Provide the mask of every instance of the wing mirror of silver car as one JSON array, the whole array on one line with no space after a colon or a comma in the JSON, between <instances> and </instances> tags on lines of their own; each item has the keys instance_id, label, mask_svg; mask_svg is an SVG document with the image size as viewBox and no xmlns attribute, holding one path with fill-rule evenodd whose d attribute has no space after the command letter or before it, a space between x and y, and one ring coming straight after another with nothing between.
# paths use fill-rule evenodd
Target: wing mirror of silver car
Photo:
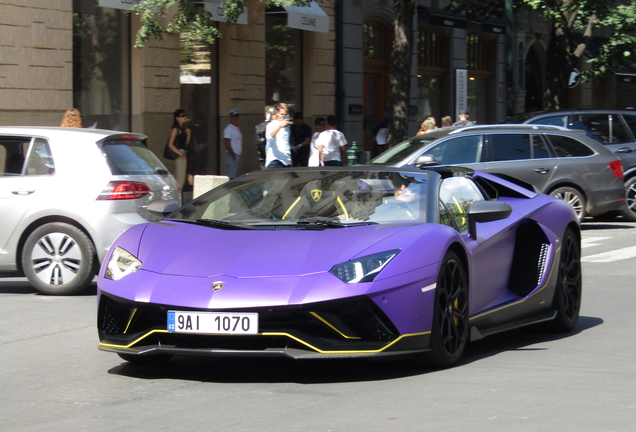
<instances>
[{"instance_id":1,"label":"wing mirror of silver car","mask_svg":"<svg viewBox=\"0 0 636 432\"><path fill-rule=\"evenodd\" d=\"M468 210L469 230L469 235L473 240L477 240L477 232L476 223L490 222L504 219L510 216L512 209L509 203L501 201L477 201L472 204Z\"/></svg>"},{"instance_id":2,"label":"wing mirror of silver car","mask_svg":"<svg viewBox=\"0 0 636 432\"><path fill-rule=\"evenodd\" d=\"M420 156L419 156L415 162L414 165L418 167L426 166L430 165L434 165L438 164L436 158L432 155L428 154L424 154Z\"/></svg>"}]
</instances>

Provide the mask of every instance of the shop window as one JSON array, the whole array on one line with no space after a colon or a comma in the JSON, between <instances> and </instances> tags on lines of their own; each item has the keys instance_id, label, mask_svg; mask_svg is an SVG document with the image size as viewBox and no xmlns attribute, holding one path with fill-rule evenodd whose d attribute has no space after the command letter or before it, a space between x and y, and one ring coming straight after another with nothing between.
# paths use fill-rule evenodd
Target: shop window
<instances>
[{"instance_id":1,"label":"shop window","mask_svg":"<svg viewBox=\"0 0 636 432\"><path fill-rule=\"evenodd\" d=\"M119 130L130 130L130 51L132 44L130 34L130 17L116 9L96 7L86 1L74 2L73 25L73 106L81 111L83 118L83 126Z\"/></svg>"},{"instance_id":2,"label":"shop window","mask_svg":"<svg viewBox=\"0 0 636 432\"><path fill-rule=\"evenodd\" d=\"M418 73L417 77L418 91L418 115L417 120L422 121L427 115L432 115L436 118L436 122L439 127L441 119L444 115L442 103L442 95L444 91L443 80L445 72L446 53L444 37L436 30L429 27L421 27L418 31Z\"/></svg>"},{"instance_id":3,"label":"shop window","mask_svg":"<svg viewBox=\"0 0 636 432\"><path fill-rule=\"evenodd\" d=\"M385 29L381 26L375 23L370 22L363 24L363 54L365 60L369 60L388 61L388 56L387 37Z\"/></svg>"},{"instance_id":4,"label":"shop window","mask_svg":"<svg viewBox=\"0 0 636 432\"><path fill-rule=\"evenodd\" d=\"M302 41L303 35L301 30L294 29L287 26L287 13L266 12L266 105L274 105L278 103L285 103L289 105L291 113L302 109Z\"/></svg>"},{"instance_id":5,"label":"shop window","mask_svg":"<svg viewBox=\"0 0 636 432\"><path fill-rule=\"evenodd\" d=\"M490 94L490 81L492 74L492 63L490 42L485 37L480 34L469 34L467 37L467 64L468 74L467 103L470 119L478 122L476 123L491 123Z\"/></svg>"}]
</instances>

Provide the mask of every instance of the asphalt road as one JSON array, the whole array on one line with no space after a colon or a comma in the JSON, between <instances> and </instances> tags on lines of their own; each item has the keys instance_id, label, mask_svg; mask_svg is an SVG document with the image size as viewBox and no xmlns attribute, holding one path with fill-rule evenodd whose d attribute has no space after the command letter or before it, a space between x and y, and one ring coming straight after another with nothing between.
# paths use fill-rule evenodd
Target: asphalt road
<instances>
[{"instance_id":1,"label":"asphalt road","mask_svg":"<svg viewBox=\"0 0 636 432\"><path fill-rule=\"evenodd\" d=\"M386 361L294 361L282 359L202 359L176 358L163 367L143 368L122 362L117 355L98 351L95 324L95 287L83 295L61 298L38 295L22 278L0 278L0 430L5 431L252 431L501 431L633 431L636 423L636 282L636 223L583 223L584 298L579 323L572 334L556 336L523 329L498 335L470 344L459 367L438 371L418 368L407 359Z\"/></svg>"}]
</instances>

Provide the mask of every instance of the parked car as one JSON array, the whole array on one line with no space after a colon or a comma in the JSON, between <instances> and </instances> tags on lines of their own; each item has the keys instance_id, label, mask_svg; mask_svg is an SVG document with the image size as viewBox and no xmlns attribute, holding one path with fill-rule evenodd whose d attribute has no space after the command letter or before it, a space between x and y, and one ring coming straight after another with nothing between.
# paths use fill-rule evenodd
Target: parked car
<instances>
[{"instance_id":1,"label":"parked car","mask_svg":"<svg viewBox=\"0 0 636 432\"><path fill-rule=\"evenodd\" d=\"M453 366L460 358L468 341L509 329L544 321L551 331L569 332L577 323L581 298L580 228L574 211L561 200L529 190L492 175L461 168L426 169L377 167L319 168L265 170L247 174L214 189L192 201L160 222L131 227L115 241L99 273L97 324L100 349L119 354L124 360L140 363L164 362L174 355L203 356L284 356L297 359L344 358L415 354L418 360L437 367Z\"/></svg>"},{"instance_id":2,"label":"parked car","mask_svg":"<svg viewBox=\"0 0 636 432\"><path fill-rule=\"evenodd\" d=\"M626 197L625 204L620 211L624 218L631 221L636 221L636 110L582 109L576 110L543 111L518 114L504 120L503 123L521 123L555 125L583 131L588 136L604 145L615 153L622 161L624 172L624 182Z\"/></svg>"},{"instance_id":3,"label":"parked car","mask_svg":"<svg viewBox=\"0 0 636 432\"><path fill-rule=\"evenodd\" d=\"M136 224L158 219L149 209L154 206L179 208L181 200L177 183L160 161L145 145L146 135L91 129L33 127L0 127L0 232L0 272L18 272L26 276L32 285L41 293L63 295L80 291L90 284L113 241L124 230Z\"/></svg>"},{"instance_id":4,"label":"parked car","mask_svg":"<svg viewBox=\"0 0 636 432\"><path fill-rule=\"evenodd\" d=\"M404 166L436 163L442 165L459 165L494 174L510 180L535 186L537 192L549 194L564 200L573 207L580 221L587 215L594 216L621 209L624 204L623 171L621 161L614 153L595 141L578 132L555 126L507 125L484 125L466 127L444 128L411 138L389 149L369 162L373 165Z\"/></svg>"}]
</instances>

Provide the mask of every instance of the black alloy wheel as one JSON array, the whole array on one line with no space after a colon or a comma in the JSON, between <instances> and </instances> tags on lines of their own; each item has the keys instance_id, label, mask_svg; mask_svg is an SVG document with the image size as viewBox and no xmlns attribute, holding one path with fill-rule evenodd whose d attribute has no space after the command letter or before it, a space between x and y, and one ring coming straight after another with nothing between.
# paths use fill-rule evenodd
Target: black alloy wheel
<instances>
[{"instance_id":1,"label":"black alloy wheel","mask_svg":"<svg viewBox=\"0 0 636 432\"><path fill-rule=\"evenodd\" d=\"M557 315L550 328L556 332L567 332L572 330L575 326L578 320L581 303L582 293L582 286L581 251L579 240L571 229L567 227L562 240L560 260L558 269L559 273L553 301L553 308L557 311Z\"/></svg>"},{"instance_id":2,"label":"black alloy wheel","mask_svg":"<svg viewBox=\"0 0 636 432\"><path fill-rule=\"evenodd\" d=\"M625 198L625 204L621 210L621 213L624 218L629 221L636 221L636 176L629 178L625 183L625 189L626 193Z\"/></svg>"},{"instance_id":3,"label":"black alloy wheel","mask_svg":"<svg viewBox=\"0 0 636 432\"><path fill-rule=\"evenodd\" d=\"M423 357L430 366L438 368L450 367L459 361L469 338L468 286L467 277L463 264L455 252L448 251L445 256L440 269L436 289L432 329L430 343L430 351L423 353Z\"/></svg>"}]
</instances>

